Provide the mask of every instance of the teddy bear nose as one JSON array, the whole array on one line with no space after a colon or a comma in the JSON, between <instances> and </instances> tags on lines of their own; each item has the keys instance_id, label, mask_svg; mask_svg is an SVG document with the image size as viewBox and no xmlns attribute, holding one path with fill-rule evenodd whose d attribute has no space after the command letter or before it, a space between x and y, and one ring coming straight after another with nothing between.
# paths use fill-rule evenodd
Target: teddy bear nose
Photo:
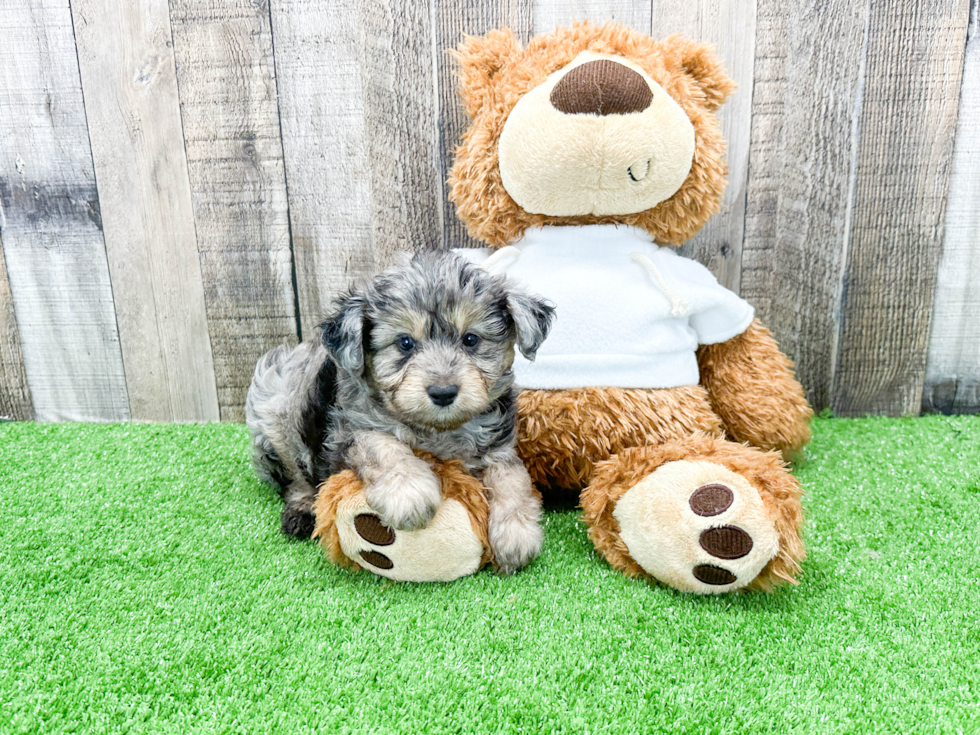
<instances>
[{"instance_id":1,"label":"teddy bear nose","mask_svg":"<svg viewBox=\"0 0 980 735\"><path fill-rule=\"evenodd\" d=\"M454 384L452 385L432 385L427 388L427 392L432 402L438 406L443 407L450 405L455 399L458 394L459 390L458 386Z\"/></svg>"},{"instance_id":2,"label":"teddy bear nose","mask_svg":"<svg viewBox=\"0 0 980 735\"><path fill-rule=\"evenodd\" d=\"M568 72L553 89L550 98L551 105L565 114L589 114L600 115L623 114L645 110L651 104L653 94L649 86L640 74L624 65L611 60L595 60L581 65Z\"/></svg>"}]
</instances>

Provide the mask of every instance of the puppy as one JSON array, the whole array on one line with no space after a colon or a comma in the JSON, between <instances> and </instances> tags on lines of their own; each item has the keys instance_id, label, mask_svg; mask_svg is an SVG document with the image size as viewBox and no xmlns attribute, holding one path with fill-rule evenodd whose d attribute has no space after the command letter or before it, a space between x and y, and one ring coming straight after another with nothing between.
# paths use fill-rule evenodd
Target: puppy
<instances>
[{"instance_id":1,"label":"puppy","mask_svg":"<svg viewBox=\"0 0 980 735\"><path fill-rule=\"evenodd\" d=\"M258 361L246 401L246 419L252 438L254 464L259 477L278 486L285 501L281 527L288 536L308 537L313 528L312 504L318 484L345 467L355 470L365 484L365 497L385 525L398 529L419 529L432 519L441 501L441 484L428 465L412 452L421 449L441 459L456 459L481 480L489 493L489 541L501 570L509 574L537 557L541 546L540 505L527 472L516 453L516 391L512 369L515 345L530 360L546 337L554 316L554 306L518 290L502 276L493 275L453 253L424 251L377 275L368 285L339 299L331 316L318 327L319 339L271 350Z\"/></svg>"}]
</instances>

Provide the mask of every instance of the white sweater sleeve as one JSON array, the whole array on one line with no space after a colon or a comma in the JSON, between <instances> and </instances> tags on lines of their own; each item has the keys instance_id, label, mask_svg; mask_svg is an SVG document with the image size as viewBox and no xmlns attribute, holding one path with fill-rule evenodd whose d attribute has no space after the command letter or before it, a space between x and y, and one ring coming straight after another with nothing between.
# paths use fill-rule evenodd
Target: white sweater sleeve
<instances>
[{"instance_id":1,"label":"white sweater sleeve","mask_svg":"<svg viewBox=\"0 0 980 735\"><path fill-rule=\"evenodd\" d=\"M754 308L729 290L730 298L705 311L692 315L689 322L697 335L699 344L705 345L723 342L743 333L750 325L754 317Z\"/></svg>"},{"instance_id":2,"label":"white sweater sleeve","mask_svg":"<svg viewBox=\"0 0 980 735\"><path fill-rule=\"evenodd\" d=\"M714 344L726 341L744 332L750 325L754 317L754 307L731 291L719 284L713 274L705 267L695 261L677 256L672 253L666 254L668 266L680 283L678 289L690 300L689 323L697 337L699 344Z\"/></svg>"}]
</instances>

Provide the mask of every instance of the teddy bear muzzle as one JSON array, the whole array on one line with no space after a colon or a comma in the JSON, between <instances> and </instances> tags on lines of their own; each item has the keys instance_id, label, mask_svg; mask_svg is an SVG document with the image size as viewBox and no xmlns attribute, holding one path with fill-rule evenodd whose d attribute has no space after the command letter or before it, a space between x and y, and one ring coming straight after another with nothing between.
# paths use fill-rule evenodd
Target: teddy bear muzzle
<instances>
[{"instance_id":1,"label":"teddy bear muzzle","mask_svg":"<svg viewBox=\"0 0 980 735\"><path fill-rule=\"evenodd\" d=\"M692 168L695 140L693 125L683 110L643 68L625 58L585 51L523 96L510 113L501 132L498 146L500 178L508 195L527 212L553 216L620 215L642 212L673 196L683 184Z\"/></svg>"}]
</instances>

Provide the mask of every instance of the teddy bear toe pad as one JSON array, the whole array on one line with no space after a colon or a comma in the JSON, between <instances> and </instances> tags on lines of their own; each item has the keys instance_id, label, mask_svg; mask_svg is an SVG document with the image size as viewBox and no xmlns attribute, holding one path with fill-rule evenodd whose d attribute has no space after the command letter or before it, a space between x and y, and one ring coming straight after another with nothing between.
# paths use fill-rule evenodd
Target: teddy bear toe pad
<instances>
[{"instance_id":1,"label":"teddy bear toe pad","mask_svg":"<svg viewBox=\"0 0 980 735\"><path fill-rule=\"evenodd\" d=\"M728 592L748 585L778 551L778 534L758 492L745 478L718 464L710 462L685 460L666 463L636 484L620 498L613 513L620 527L620 534L632 558L651 576L681 591L709 594Z\"/></svg>"},{"instance_id":2,"label":"teddy bear toe pad","mask_svg":"<svg viewBox=\"0 0 980 735\"><path fill-rule=\"evenodd\" d=\"M411 531L397 531L384 525L367 503L362 491L339 502L336 523L341 548L345 556L374 573L394 580L419 582L450 581L476 572L482 564L483 544L474 531L466 510L458 500L444 499L435 516L425 528Z\"/></svg>"}]
</instances>

